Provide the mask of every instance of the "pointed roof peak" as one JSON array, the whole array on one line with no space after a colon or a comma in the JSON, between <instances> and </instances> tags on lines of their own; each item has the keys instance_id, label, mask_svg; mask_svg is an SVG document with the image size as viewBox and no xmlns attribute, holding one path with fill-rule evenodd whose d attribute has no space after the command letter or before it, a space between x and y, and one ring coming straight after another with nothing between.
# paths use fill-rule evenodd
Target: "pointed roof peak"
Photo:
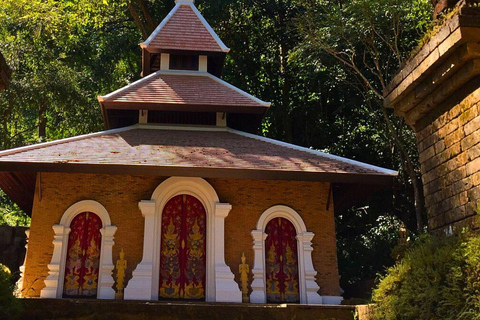
<instances>
[{"instance_id":1,"label":"pointed roof peak","mask_svg":"<svg viewBox=\"0 0 480 320\"><path fill-rule=\"evenodd\" d=\"M159 25L146 41L140 44L142 48L146 49L165 50L175 50L228 53L230 50L222 41L194 5L194 0L176 0L176 5L163 21Z\"/></svg>"}]
</instances>

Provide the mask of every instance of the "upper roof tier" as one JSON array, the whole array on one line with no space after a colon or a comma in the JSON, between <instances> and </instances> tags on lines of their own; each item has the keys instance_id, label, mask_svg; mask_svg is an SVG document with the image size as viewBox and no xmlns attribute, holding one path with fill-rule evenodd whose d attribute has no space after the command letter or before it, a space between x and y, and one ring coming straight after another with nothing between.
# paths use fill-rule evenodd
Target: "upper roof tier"
<instances>
[{"instance_id":1,"label":"upper roof tier","mask_svg":"<svg viewBox=\"0 0 480 320\"><path fill-rule=\"evenodd\" d=\"M259 99L206 72L178 70L160 70L123 88L104 96L97 97L103 108L111 109L120 109L124 108L142 110L187 111L234 112L264 114L270 104Z\"/></svg>"},{"instance_id":2,"label":"upper roof tier","mask_svg":"<svg viewBox=\"0 0 480 320\"><path fill-rule=\"evenodd\" d=\"M192 0L177 1L174 8L150 36L146 41L140 44L142 48L150 52L155 52L173 50L187 51L206 52L228 53L230 49L225 45L197 9Z\"/></svg>"}]
</instances>

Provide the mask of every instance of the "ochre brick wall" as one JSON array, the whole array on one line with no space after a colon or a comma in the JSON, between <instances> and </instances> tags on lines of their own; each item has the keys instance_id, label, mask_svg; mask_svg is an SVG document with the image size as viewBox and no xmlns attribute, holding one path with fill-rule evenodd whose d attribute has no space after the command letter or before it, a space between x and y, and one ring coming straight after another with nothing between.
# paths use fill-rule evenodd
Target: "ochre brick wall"
<instances>
[{"instance_id":1,"label":"ochre brick wall","mask_svg":"<svg viewBox=\"0 0 480 320\"><path fill-rule=\"evenodd\" d=\"M51 260L53 249L53 225L58 224L64 212L73 204L82 200L96 200L108 210L113 225L117 226L113 251L114 263L118 258L120 250L124 249L128 265L126 273L128 282L133 271L142 258L144 221L138 206L138 201L150 199L155 188L167 178L161 177L117 175L52 173L41 173L42 198L40 200L37 185L34 204L28 252L26 262L24 295L34 297L39 295L49 271L47 267ZM313 264L318 273L317 278L321 295L339 295L339 279L337 265L333 203L327 206L329 183L228 179L207 179L217 192L221 202L230 203L233 207L225 222L225 260L239 281L238 268L242 251L246 254L248 264L253 268L253 255L251 231L255 228L260 215L269 207L280 204L289 206L298 212L303 219L308 230L316 234L313 240Z\"/></svg>"},{"instance_id":2,"label":"ochre brick wall","mask_svg":"<svg viewBox=\"0 0 480 320\"><path fill-rule=\"evenodd\" d=\"M441 114L417 132L418 147L422 173L427 213L430 230L440 232L449 231L450 226L457 229L464 227L477 228L475 215L479 213L480 205L480 87L461 102Z\"/></svg>"}]
</instances>

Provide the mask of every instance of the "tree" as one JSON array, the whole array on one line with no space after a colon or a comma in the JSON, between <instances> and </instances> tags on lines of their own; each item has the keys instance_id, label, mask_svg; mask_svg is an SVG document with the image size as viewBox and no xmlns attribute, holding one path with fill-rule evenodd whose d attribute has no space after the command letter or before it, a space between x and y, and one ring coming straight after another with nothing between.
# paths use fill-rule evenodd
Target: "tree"
<instances>
[{"instance_id":1,"label":"tree","mask_svg":"<svg viewBox=\"0 0 480 320\"><path fill-rule=\"evenodd\" d=\"M413 135L402 120L393 117L383 104L383 94L387 89L388 82L409 56L416 44L421 33L425 31L431 16L431 7L427 0L406 1L402 0L356 0L347 2L339 1L309 0L304 18L298 20L298 25L305 38L304 46L326 53L335 59L348 77L350 84L358 90L364 98L364 103L378 116L377 121L383 123L386 136L400 163L400 178L413 189L415 204L415 216L418 233L424 231L424 197L416 151L413 147Z\"/></svg>"}]
</instances>

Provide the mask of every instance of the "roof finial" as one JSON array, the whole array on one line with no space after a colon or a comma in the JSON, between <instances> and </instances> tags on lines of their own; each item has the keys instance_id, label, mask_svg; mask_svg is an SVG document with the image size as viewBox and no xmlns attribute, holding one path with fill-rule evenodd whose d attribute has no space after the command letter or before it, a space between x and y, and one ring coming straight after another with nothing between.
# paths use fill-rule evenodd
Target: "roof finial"
<instances>
[{"instance_id":1,"label":"roof finial","mask_svg":"<svg viewBox=\"0 0 480 320\"><path fill-rule=\"evenodd\" d=\"M180 2L186 3L190 3L194 4L195 1L193 0L175 0L175 3L178 4Z\"/></svg>"}]
</instances>

